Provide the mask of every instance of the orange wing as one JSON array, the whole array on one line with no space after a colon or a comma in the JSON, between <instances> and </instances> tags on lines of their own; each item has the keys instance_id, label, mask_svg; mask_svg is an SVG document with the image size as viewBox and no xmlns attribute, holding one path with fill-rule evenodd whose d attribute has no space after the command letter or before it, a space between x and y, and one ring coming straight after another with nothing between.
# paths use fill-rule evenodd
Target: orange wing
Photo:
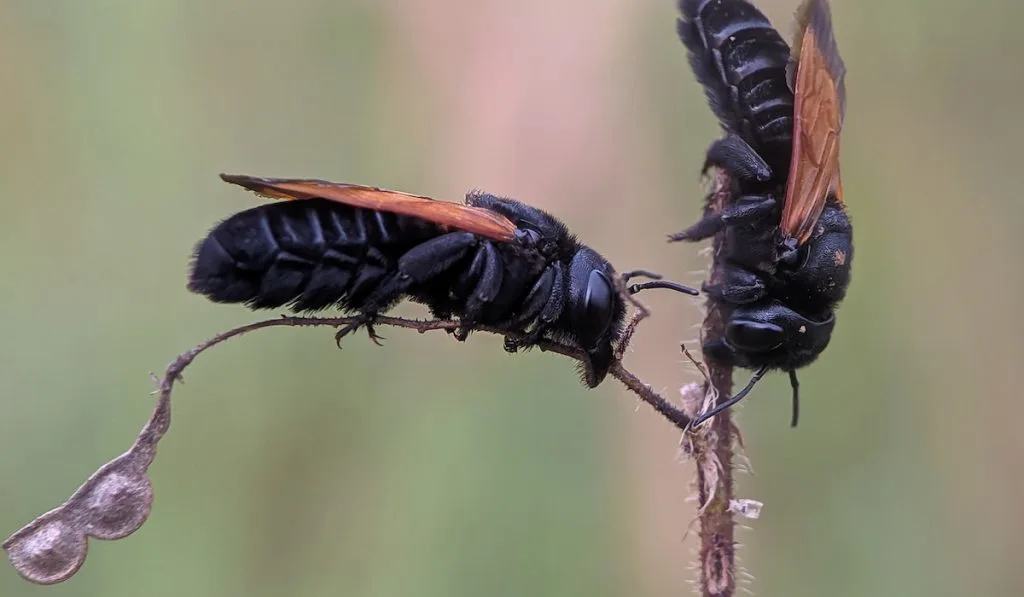
<instances>
[{"instance_id":1,"label":"orange wing","mask_svg":"<svg viewBox=\"0 0 1024 597\"><path fill-rule=\"evenodd\" d=\"M797 21L798 29L788 73L795 97L792 157L781 223L782 233L803 243L810 237L830 192L842 203L843 199L839 165L840 134L845 113L845 68L836 44L827 0L805 0L798 11Z\"/></svg>"},{"instance_id":2,"label":"orange wing","mask_svg":"<svg viewBox=\"0 0 1024 597\"><path fill-rule=\"evenodd\" d=\"M499 214L485 209L389 190L359 185L315 180L259 178L252 176L220 174L224 181L242 186L261 195L276 199L297 200L321 198L356 207L405 215L422 219L449 228L461 230L499 241L508 242L514 239L517 228L511 221Z\"/></svg>"}]
</instances>

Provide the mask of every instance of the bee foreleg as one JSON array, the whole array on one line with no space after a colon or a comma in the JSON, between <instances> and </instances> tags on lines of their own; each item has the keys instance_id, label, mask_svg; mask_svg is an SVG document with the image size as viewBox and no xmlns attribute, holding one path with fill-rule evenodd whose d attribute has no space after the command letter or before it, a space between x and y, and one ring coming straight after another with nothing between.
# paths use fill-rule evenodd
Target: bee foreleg
<instances>
[{"instance_id":1,"label":"bee foreleg","mask_svg":"<svg viewBox=\"0 0 1024 597\"><path fill-rule=\"evenodd\" d=\"M727 265L723 270L722 280L715 284L702 284L702 291L713 301L735 305L740 305L752 303L764 297L767 291L766 283L755 273L734 265Z\"/></svg>"},{"instance_id":2,"label":"bee foreleg","mask_svg":"<svg viewBox=\"0 0 1024 597\"><path fill-rule=\"evenodd\" d=\"M533 322L533 328L519 341L506 337L505 347L507 351L514 352L520 348L528 348L536 344L541 338L546 328L559 316L565 304L564 275L562 263L555 263L544 270L533 286L523 302L523 307L509 325L510 329L517 330ZM552 312L557 308L558 312L552 316Z\"/></svg>"},{"instance_id":3,"label":"bee foreleg","mask_svg":"<svg viewBox=\"0 0 1024 597\"><path fill-rule=\"evenodd\" d=\"M533 328L526 339L526 345L531 346L535 344L542 338L543 334L561 315L565 308L567 301L566 277L562 263L556 262L546 271L553 272L554 278L550 292Z\"/></svg>"},{"instance_id":4,"label":"bee foreleg","mask_svg":"<svg viewBox=\"0 0 1024 597\"><path fill-rule=\"evenodd\" d=\"M725 223L720 212L715 212L706 216L685 230L669 235L669 242L688 241L693 242L705 239L713 236L725 227Z\"/></svg>"}]
</instances>

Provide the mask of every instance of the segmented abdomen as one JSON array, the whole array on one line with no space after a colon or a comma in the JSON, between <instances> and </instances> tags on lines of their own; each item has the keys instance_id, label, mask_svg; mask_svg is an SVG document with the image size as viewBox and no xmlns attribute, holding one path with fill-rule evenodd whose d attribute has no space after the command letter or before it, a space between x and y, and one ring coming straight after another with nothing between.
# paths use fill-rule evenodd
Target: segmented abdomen
<instances>
[{"instance_id":1,"label":"segmented abdomen","mask_svg":"<svg viewBox=\"0 0 1024 597\"><path fill-rule=\"evenodd\" d=\"M704 87L710 105L723 127L741 136L767 161L780 179L785 180L789 168L793 123L793 94L787 83L786 68L791 49L762 13L749 2L742 0L679 0L683 17L678 24L678 33L689 54L689 62L698 80Z\"/></svg>"},{"instance_id":2,"label":"segmented abdomen","mask_svg":"<svg viewBox=\"0 0 1024 597\"><path fill-rule=\"evenodd\" d=\"M421 219L353 207L321 199L266 204L234 215L217 225L196 248L188 283L189 289L216 302L243 303L255 309L291 306L294 311L313 311L335 306L354 311L361 310L362 302L395 267L398 258L413 246L443 233L438 227Z\"/></svg>"}]
</instances>

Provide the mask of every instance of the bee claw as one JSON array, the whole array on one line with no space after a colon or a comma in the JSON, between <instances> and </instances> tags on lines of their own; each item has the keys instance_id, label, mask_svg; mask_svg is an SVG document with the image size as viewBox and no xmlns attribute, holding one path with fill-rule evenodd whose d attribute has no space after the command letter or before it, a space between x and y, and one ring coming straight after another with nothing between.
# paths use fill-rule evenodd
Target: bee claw
<instances>
[{"instance_id":1,"label":"bee claw","mask_svg":"<svg viewBox=\"0 0 1024 597\"><path fill-rule=\"evenodd\" d=\"M339 349L341 349L341 340L350 333L356 331L360 326L365 326L370 340L379 347L384 345L380 341L387 339L382 336L378 335L375 330L373 324L375 317L371 315L364 315L355 319L340 329L335 335L335 340Z\"/></svg>"},{"instance_id":2,"label":"bee claw","mask_svg":"<svg viewBox=\"0 0 1024 597\"><path fill-rule=\"evenodd\" d=\"M505 349L509 352L516 352L529 349L535 346L543 339L543 335L546 328L539 325L527 333L521 340L515 340L511 338L506 338L505 343Z\"/></svg>"},{"instance_id":3,"label":"bee claw","mask_svg":"<svg viewBox=\"0 0 1024 597\"><path fill-rule=\"evenodd\" d=\"M351 331L349 326L346 326L338 331L335 335L335 339L338 349L342 349L341 344L341 340Z\"/></svg>"},{"instance_id":4,"label":"bee claw","mask_svg":"<svg viewBox=\"0 0 1024 597\"><path fill-rule=\"evenodd\" d=\"M372 342L378 346L384 346L380 341L387 339L383 337L376 334L374 327L372 323L366 323L366 327L369 337Z\"/></svg>"}]
</instances>

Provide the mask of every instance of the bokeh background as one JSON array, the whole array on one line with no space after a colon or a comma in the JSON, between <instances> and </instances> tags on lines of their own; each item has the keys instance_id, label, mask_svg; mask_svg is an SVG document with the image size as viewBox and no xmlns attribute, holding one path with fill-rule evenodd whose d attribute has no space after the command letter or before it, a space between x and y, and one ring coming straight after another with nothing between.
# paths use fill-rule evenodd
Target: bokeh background
<instances>
[{"instance_id":1,"label":"bokeh background","mask_svg":"<svg viewBox=\"0 0 1024 597\"><path fill-rule=\"evenodd\" d=\"M152 408L150 371L160 372L175 355L214 333L259 317L239 307L214 305L185 291L183 278L192 246L214 222L258 200L217 180L218 172L335 179L401 189L458 201L471 187L514 196L554 212L622 269L645 267L697 284L708 261L695 246L666 245L663 237L697 218L703 194L697 171L717 128L675 37L673 2L444 0L338 1L1 0L0 28L0 534L5 535L64 499L99 465L127 448ZM461 345L442 335L387 329L384 349L353 337L339 353L329 331L278 328L235 340L200 357L175 395L175 419L152 470L157 499L149 523L123 542L92 542L86 567L66 584L40 589L0 565L0 596L52 595L659 596L689 594L695 577L691 464L680 455L677 432L613 381L589 392L577 382L571 361L545 354L506 355L498 338L482 334ZM762 516L739 532L742 586L761 596L951 596L1024 594L1024 543L1020 365L1024 358L1019 184L1021 70L1017 1L834 0L834 21L849 74L842 170L858 243L853 282L831 348L803 375L803 424L791 431L786 377L769 378L738 412L754 474L739 477L738 496L765 502ZM677 347L695 338L700 306L674 295L648 295L656 316L639 332L628 365L669 397L696 377ZM796 0L758 3L788 37Z\"/></svg>"}]
</instances>

